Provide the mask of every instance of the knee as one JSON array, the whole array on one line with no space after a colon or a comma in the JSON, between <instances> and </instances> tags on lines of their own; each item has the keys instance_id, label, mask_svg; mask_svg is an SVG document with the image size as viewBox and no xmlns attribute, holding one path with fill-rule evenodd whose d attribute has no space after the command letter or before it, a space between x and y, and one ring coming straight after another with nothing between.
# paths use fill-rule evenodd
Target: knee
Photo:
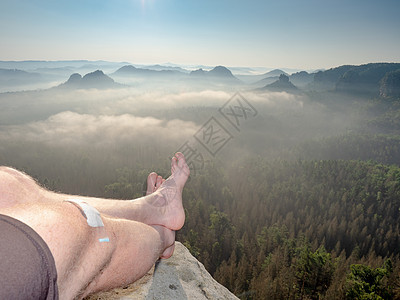
<instances>
[{"instance_id":1,"label":"knee","mask_svg":"<svg viewBox=\"0 0 400 300\"><path fill-rule=\"evenodd\" d=\"M12 168L0 166L0 207L9 206L25 201L30 198L35 199L37 194L40 190L40 188L32 178L22 172Z\"/></svg>"}]
</instances>

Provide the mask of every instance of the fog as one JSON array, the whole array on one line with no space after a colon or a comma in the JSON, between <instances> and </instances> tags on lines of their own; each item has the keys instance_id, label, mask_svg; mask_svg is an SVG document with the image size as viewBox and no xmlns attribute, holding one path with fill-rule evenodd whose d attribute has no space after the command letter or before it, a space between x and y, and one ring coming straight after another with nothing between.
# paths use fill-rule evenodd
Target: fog
<instances>
[{"instance_id":1,"label":"fog","mask_svg":"<svg viewBox=\"0 0 400 300\"><path fill-rule=\"evenodd\" d=\"M173 120L163 120L150 117L137 117L129 114L117 115L104 115L82 114L70 111L66 111L51 116L45 120L32 122L22 125L12 125L3 127L0 138L5 142L8 140L34 141L49 145L70 146L78 147L87 144L94 146L107 146L137 142L150 143L157 139L157 142L164 143L167 141L178 141L183 138L186 138L194 134L196 127L194 123L177 119Z\"/></svg>"},{"instance_id":2,"label":"fog","mask_svg":"<svg viewBox=\"0 0 400 300\"><path fill-rule=\"evenodd\" d=\"M227 122L217 111L234 95L231 91L221 90L189 90L188 86L182 87L182 92L164 86L151 90L130 87L118 89L86 89L70 90L54 89L0 94L0 140L3 148L12 143L34 142L49 146L76 147L97 147L114 149L131 144L150 145L155 148L178 147L193 136L209 118L214 117L223 122ZM258 154L268 154L268 151L293 146L306 139L314 139L325 136L338 134L355 125L358 119L348 109L346 113L312 100L305 94L296 95L285 92L265 92L261 93L245 90L240 93L257 111L257 116L246 122L240 132L226 126L233 136L233 140L223 152L225 156L237 148Z\"/></svg>"},{"instance_id":3,"label":"fog","mask_svg":"<svg viewBox=\"0 0 400 300\"><path fill-rule=\"evenodd\" d=\"M296 159L300 156L294 149L303 143L341 135L360 127L360 114L340 96L328 93L316 94L301 91L294 93L280 91L255 90L253 86L217 81L213 79L199 82L185 79L143 80L132 85L100 86L96 88L74 88L58 85L48 89L0 93L0 164L22 169L39 177L62 177L63 169L69 169L64 182L74 182L73 174L80 178L83 172L93 180L102 180L96 186L103 186L111 181L117 169L127 167L134 169L167 169L171 155L187 143L199 153L206 163L216 163L228 170L232 164L251 156L259 156L272 159ZM210 138L206 127L224 135L213 137L215 145L205 145L203 141ZM83 193L98 193L94 183L87 183ZM82 183L75 182L76 191L65 185L66 192L81 192Z\"/></svg>"}]
</instances>

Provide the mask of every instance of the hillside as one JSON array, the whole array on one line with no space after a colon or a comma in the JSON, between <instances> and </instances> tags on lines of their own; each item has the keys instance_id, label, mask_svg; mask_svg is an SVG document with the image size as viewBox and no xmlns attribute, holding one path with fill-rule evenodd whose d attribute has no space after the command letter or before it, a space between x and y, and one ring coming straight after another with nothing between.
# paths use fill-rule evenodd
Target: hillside
<instances>
[{"instance_id":1,"label":"hillside","mask_svg":"<svg viewBox=\"0 0 400 300\"><path fill-rule=\"evenodd\" d=\"M238 295L249 290L256 294L256 299L282 299L299 297L304 281L303 277L297 275L297 271L308 272L309 280L313 280L305 294L313 299L321 295L335 295L336 299L344 299L346 277L342 273L348 273L349 264L364 262L377 267L383 264L382 258L399 257L400 230L398 222L400 205L397 199L400 194L399 183L400 167L353 161L301 161L289 163L274 162L252 159L245 163L245 169L239 165L232 167L240 172L230 172L229 179L214 169L210 169L186 194L187 199L188 223L179 236L212 273L216 279ZM212 198L201 189L206 186L214 186ZM327 270L325 274L311 275L313 267ZM325 257L319 266L311 258L318 255ZM303 268L304 259L310 259L308 270Z\"/></svg>"},{"instance_id":2,"label":"hillside","mask_svg":"<svg viewBox=\"0 0 400 300\"><path fill-rule=\"evenodd\" d=\"M371 63L358 66L342 66L325 71L321 71L315 74L314 81L311 86L315 89L320 90L333 90L344 93L348 93L362 95L379 96L383 78L389 73L393 72L400 69L400 63Z\"/></svg>"}]
</instances>

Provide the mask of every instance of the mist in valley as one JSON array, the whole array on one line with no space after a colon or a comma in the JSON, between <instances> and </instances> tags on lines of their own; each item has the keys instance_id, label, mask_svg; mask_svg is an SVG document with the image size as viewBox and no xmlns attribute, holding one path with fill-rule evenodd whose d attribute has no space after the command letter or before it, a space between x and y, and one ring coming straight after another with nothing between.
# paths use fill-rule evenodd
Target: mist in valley
<instances>
[{"instance_id":1,"label":"mist in valley","mask_svg":"<svg viewBox=\"0 0 400 300\"><path fill-rule=\"evenodd\" d=\"M361 97L347 93L335 93L329 90L317 90L313 88L312 73L300 72L291 75L281 70L266 71L241 68L232 68L237 74L222 66L189 70L181 68L155 65L146 67L98 62L78 62L21 62L14 67L24 67L26 74L19 76L12 88L6 85L8 73L3 72L1 90L11 90L0 94L0 163L26 171L41 181L46 180L47 187L67 192L104 196L107 185L117 181L120 168L128 168L133 172L159 170L168 175L169 161L174 152L195 149L196 153L193 157L201 158L199 164L192 163L192 177L202 173L208 165L216 165L226 174L231 174L232 166L245 163L248 158L293 161L300 159L358 159L361 151L332 151L332 145L338 145L337 139L349 135L369 132L365 119L368 101ZM206 138L205 125L213 126L218 138L218 130L223 133L217 146L211 152L201 140ZM25 91L27 74L40 74L43 82ZM43 84L50 84L59 79L57 84L49 88L43 88ZM292 78L301 88L294 87L288 78ZM375 158L374 154L366 154L366 160ZM85 185L78 179L85 173ZM224 115L221 108L233 110ZM21 90L12 92L18 85ZM142 174L141 183L147 176ZM9 67L5 61L2 67ZM20 72L12 72L16 77Z\"/></svg>"},{"instance_id":2,"label":"mist in valley","mask_svg":"<svg viewBox=\"0 0 400 300\"><path fill-rule=\"evenodd\" d=\"M306 141L339 135L358 127L359 117L354 110L353 104L330 105L337 102L334 98L322 102L310 97L307 93L298 93L259 91L243 83L233 85L189 79L182 80L150 79L142 78L142 84L133 78L129 85L125 83L115 88L72 88L63 86L67 80L49 89L38 89L26 91L0 93L0 157L1 163L30 171L32 165L44 164L41 170L43 176L50 176L49 170L69 159L71 155L86 155L90 165L111 165L110 160L118 162L114 170L126 165L134 167L133 162L151 167L163 160L168 163L169 157L186 141L193 140L193 137L212 116L222 123L232 138L216 155L209 155L206 149L200 148L207 161L217 161L227 166L231 165L234 161L258 155L274 159L278 158L293 159L290 149ZM219 113L219 109L234 96L237 91L256 109L257 115L247 120L239 130L233 126ZM77 163L76 169L91 167Z\"/></svg>"}]
</instances>

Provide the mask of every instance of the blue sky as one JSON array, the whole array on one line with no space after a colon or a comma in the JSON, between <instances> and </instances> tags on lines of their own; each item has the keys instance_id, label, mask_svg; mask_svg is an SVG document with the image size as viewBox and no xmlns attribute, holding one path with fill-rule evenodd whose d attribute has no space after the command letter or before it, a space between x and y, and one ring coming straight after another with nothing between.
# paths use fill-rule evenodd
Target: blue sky
<instances>
[{"instance_id":1,"label":"blue sky","mask_svg":"<svg viewBox=\"0 0 400 300\"><path fill-rule=\"evenodd\" d=\"M305 69L328 68L346 64L359 64L371 62L400 62L400 0L289 0L269 1L201 0L197 1L179 0L0 0L0 60L64 60L77 59L123 61L134 63L165 63L272 67Z\"/></svg>"}]
</instances>

